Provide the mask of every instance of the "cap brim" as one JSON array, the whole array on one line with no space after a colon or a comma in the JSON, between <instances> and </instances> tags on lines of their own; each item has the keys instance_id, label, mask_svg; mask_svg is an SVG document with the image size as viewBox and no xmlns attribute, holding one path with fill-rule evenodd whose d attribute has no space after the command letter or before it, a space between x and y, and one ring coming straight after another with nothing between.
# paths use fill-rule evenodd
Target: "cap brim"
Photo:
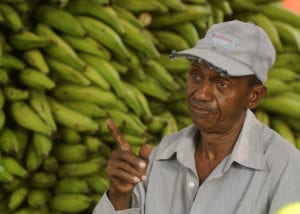
<instances>
[{"instance_id":1,"label":"cap brim","mask_svg":"<svg viewBox=\"0 0 300 214\"><path fill-rule=\"evenodd\" d=\"M183 51L177 52L173 55L176 57L188 57L186 58L193 57L198 57L205 60L222 69L226 71L229 76L239 76L252 75L255 73L249 69L246 65L241 62L238 61L223 54L219 54L218 52L205 49L196 48L192 48Z\"/></svg>"}]
</instances>

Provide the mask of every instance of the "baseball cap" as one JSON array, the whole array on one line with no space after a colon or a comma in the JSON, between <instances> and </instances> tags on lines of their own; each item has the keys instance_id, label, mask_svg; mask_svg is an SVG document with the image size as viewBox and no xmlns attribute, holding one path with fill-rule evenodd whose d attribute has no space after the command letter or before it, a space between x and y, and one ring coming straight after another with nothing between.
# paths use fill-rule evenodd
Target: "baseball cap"
<instances>
[{"instance_id":1,"label":"baseball cap","mask_svg":"<svg viewBox=\"0 0 300 214\"><path fill-rule=\"evenodd\" d=\"M227 75L232 76L256 75L259 80L263 83L266 81L269 69L271 68L274 63L276 55L275 49L266 32L260 27L250 22L244 22L237 20L230 21L214 24L209 28L204 38L199 40L193 48L178 52L174 50L171 54L170 58L183 57L194 59L202 59L221 69L226 72Z\"/></svg>"}]
</instances>

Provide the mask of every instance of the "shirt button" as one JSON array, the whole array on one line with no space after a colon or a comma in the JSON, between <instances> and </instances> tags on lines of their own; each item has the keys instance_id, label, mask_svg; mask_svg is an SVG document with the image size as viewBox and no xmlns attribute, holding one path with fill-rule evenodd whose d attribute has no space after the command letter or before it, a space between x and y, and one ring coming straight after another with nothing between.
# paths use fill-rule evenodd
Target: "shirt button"
<instances>
[{"instance_id":1,"label":"shirt button","mask_svg":"<svg viewBox=\"0 0 300 214\"><path fill-rule=\"evenodd\" d=\"M188 184L190 188L193 188L195 185L195 183L193 182L189 182Z\"/></svg>"}]
</instances>

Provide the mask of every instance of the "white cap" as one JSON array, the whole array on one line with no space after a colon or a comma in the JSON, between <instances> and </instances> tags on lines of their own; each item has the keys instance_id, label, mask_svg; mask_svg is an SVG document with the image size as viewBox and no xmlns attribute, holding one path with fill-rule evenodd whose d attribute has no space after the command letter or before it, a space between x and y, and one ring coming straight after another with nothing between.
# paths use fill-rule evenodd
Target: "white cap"
<instances>
[{"instance_id":1,"label":"white cap","mask_svg":"<svg viewBox=\"0 0 300 214\"><path fill-rule=\"evenodd\" d=\"M213 25L209 28L204 38L198 41L195 47L179 52L172 52L171 57L183 56L189 58L198 58L203 59L225 71L230 76L242 76L254 74L264 83L267 78L269 69L271 68L275 61L276 53L275 49L266 32L260 27L248 22L242 22L237 20L233 20Z\"/></svg>"}]
</instances>

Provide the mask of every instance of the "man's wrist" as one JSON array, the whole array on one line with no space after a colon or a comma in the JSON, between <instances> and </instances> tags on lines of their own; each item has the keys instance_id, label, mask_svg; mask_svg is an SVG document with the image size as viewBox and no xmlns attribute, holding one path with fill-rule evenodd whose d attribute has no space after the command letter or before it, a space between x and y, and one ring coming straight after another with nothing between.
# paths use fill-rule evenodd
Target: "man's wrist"
<instances>
[{"instance_id":1,"label":"man's wrist","mask_svg":"<svg viewBox=\"0 0 300 214\"><path fill-rule=\"evenodd\" d=\"M132 192L126 193L122 193L113 189L114 188L110 188L107 193L107 195L113 206L114 206L115 210L120 210L129 209L130 207L131 200L132 194Z\"/></svg>"}]
</instances>

